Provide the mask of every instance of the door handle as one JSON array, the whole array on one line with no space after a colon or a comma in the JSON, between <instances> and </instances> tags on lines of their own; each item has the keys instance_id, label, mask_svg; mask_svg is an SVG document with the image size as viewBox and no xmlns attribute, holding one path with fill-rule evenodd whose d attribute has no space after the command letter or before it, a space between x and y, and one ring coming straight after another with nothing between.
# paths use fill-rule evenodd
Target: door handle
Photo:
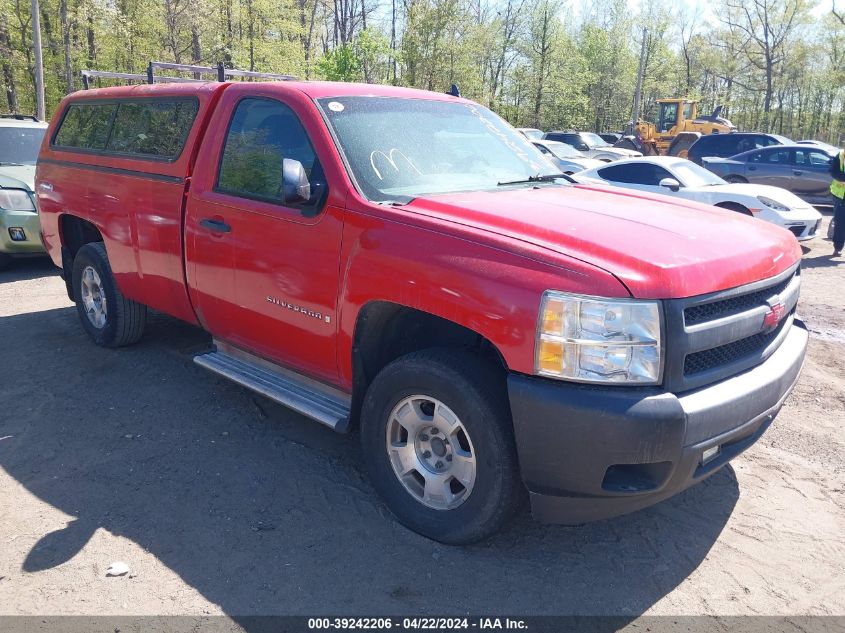
<instances>
[{"instance_id":1,"label":"door handle","mask_svg":"<svg viewBox=\"0 0 845 633\"><path fill-rule=\"evenodd\" d=\"M213 232L222 233L227 233L231 231L231 227L223 221L209 218L205 218L198 223L204 228L208 229Z\"/></svg>"},{"instance_id":2,"label":"door handle","mask_svg":"<svg viewBox=\"0 0 845 633\"><path fill-rule=\"evenodd\" d=\"M749 171L753 171L757 169L755 166L751 165L747 167Z\"/></svg>"}]
</instances>

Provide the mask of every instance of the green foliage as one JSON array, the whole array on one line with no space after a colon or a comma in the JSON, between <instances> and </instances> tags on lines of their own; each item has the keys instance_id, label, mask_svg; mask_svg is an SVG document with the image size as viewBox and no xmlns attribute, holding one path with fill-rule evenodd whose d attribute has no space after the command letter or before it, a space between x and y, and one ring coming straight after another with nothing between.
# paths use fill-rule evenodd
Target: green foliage
<instances>
[{"instance_id":1,"label":"green foliage","mask_svg":"<svg viewBox=\"0 0 845 633\"><path fill-rule=\"evenodd\" d=\"M328 51L317 61L317 73L320 78L331 81L358 81L360 78L361 64L352 47L348 45L343 45L339 47Z\"/></svg>"},{"instance_id":2,"label":"green foliage","mask_svg":"<svg viewBox=\"0 0 845 633\"><path fill-rule=\"evenodd\" d=\"M657 98L683 96L701 98L700 112L709 113L717 103L740 129L767 129L797 138L814 137L839 143L845 132L845 25L831 14L811 8L806 0L725 0L693 10L688 5L642 0L634 11L625 0L594 0L588 4L567 0L381 0L229 0L40 0L46 97L48 117L67 91L81 88L79 72L84 68L143 73L149 59L211 65L219 60L233 67L341 81L386 82L438 91L457 83L462 94L492 107L515 125L621 131L631 119L644 25L648 30L640 116L654 120ZM4 98L0 111L10 110L9 97L15 97L17 111L34 112L34 73L29 1L0 0L0 82ZM766 27L778 45L766 56ZM742 2L755 4L747 18Z\"/></svg>"}]
</instances>

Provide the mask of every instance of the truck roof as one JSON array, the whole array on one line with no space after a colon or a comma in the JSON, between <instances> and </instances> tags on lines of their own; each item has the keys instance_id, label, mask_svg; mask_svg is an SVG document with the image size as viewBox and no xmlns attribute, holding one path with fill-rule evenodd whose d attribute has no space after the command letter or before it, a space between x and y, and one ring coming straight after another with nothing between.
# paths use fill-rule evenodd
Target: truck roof
<instances>
[{"instance_id":1,"label":"truck roof","mask_svg":"<svg viewBox=\"0 0 845 633\"><path fill-rule=\"evenodd\" d=\"M471 103L468 100L443 93L411 88L373 84L320 81L277 81L273 82L261 82L262 86L268 85L277 87L280 93L297 90L314 99L333 97L364 96L373 96L432 100ZM142 84L93 89L79 91L70 96L71 100L103 99L148 96L187 96L200 93L212 93L232 85L241 85L245 82L223 82L209 81L206 82Z\"/></svg>"}]
</instances>

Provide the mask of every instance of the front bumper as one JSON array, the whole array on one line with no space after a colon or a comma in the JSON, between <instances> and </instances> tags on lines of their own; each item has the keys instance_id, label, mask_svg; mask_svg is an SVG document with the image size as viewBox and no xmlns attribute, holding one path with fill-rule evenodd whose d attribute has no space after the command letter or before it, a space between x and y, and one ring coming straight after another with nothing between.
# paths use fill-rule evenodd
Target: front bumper
<instances>
[{"instance_id":1,"label":"front bumper","mask_svg":"<svg viewBox=\"0 0 845 633\"><path fill-rule=\"evenodd\" d=\"M574 524L625 514L657 503L708 477L755 442L768 427L797 381L804 359L808 336L805 325L796 319L778 350L759 366L714 384L678 395L655 388L613 388L579 385L516 374L508 376L508 389L523 480L528 489L535 519L548 522ZM703 452L719 445L719 454L702 464Z\"/></svg>"},{"instance_id":2,"label":"front bumper","mask_svg":"<svg viewBox=\"0 0 845 633\"><path fill-rule=\"evenodd\" d=\"M38 213L32 211L0 210L0 253L12 255L37 255L44 254L45 250L41 238L41 230ZM22 229L25 237L24 241L17 241L12 239L9 229Z\"/></svg>"}]
</instances>

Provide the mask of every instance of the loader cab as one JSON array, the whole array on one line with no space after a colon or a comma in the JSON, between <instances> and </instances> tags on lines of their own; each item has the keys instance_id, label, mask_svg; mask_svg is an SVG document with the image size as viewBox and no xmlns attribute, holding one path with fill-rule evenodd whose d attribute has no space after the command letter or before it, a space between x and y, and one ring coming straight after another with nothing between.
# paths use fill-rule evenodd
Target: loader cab
<instances>
[{"instance_id":1,"label":"loader cab","mask_svg":"<svg viewBox=\"0 0 845 633\"><path fill-rule=\"evenodd\" d=\"M658 100L658 133L667 133L677 126L682 126L685 120L694 120L697 115L696 102L680 99L668 99L664 100Z\"/></svg>"}]
</instances>

